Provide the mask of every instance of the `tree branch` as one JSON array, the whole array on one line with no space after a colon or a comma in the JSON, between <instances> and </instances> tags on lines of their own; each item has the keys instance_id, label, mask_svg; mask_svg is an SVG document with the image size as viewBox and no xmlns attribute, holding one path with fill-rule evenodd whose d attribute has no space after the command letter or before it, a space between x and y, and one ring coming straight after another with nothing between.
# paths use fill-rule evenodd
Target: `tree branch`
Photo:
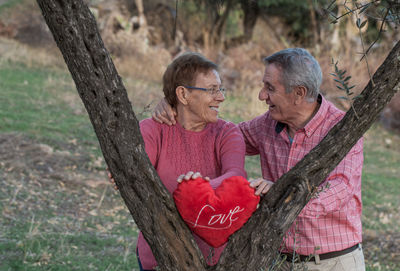
<instances>
[{"instance_id":1,"label":"tree branch","mask_svg":"<svg viewBox=\"0 0 400 271\"><path fill-rule=\"evenodd\" d=\"M400 43L399 41L373 76L375 87L370 81L353 105L360 118L358 119L354 111L350 109L344 117L327 135L318 145L288 172L282 176L263 199L258 210L253 215L246 225L231 238L220 260L220 264L215 270L260 270L271 265L282 241L284 235L303 208L310 199L315 188L323 182L329 174L340 162L353 146L370 127L383 109L400 87L400 77L398 76L400 68Z\"/></svg>"}]
</instances>

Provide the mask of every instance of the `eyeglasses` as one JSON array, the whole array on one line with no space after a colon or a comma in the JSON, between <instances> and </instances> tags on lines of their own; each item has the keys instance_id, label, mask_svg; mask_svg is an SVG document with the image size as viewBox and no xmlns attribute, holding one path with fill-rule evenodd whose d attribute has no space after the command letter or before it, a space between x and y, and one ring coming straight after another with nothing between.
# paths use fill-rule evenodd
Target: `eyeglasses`
<instances>
[{"instance_id":1,"label":"eyeglasses","mask_svg":"<svg viewBox=\"0 0 400 271\"><path fill-rule=\"evenodd\" d=\"M226 92L225 88L222 87L218 88L204 88L188 86L184 86L185 88L198 90L207 91L205 92L212 94L210 95L216 96L220 91L224 97Z\"/></svg>"}]
</instances>

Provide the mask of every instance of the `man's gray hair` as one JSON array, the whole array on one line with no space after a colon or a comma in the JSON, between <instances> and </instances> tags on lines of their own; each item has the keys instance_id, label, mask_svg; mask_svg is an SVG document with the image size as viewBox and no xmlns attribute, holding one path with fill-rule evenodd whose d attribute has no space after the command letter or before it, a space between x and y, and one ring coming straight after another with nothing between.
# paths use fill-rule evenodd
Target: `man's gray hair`
<instances>
[{"instance_id":1,"label":"man's gray hair","mask_svg":"<svg viewBox=\"0 0 400 271\"><path fill-rule=\"evenodd\" d=\"M306 50L302 48L288 48L275 53L263 59L265 64L276 64L282 71L282 82L285 87L287 93L290 93L295 86L306 86L307 92L306 96L310 102L316 100L321 90L319 90L322 80L322 72L319 64L315 58Z\"/></svg>"}]
</instances>

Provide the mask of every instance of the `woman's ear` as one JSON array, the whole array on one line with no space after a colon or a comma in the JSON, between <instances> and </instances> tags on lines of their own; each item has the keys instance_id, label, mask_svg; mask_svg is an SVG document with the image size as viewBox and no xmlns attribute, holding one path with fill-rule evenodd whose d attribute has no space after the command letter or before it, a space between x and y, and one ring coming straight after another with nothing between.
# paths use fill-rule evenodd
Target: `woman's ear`
<instances>
[{"instance_id":1,"label":"woman's ear","mask_svg":"<svg viewBox=\"0 0 400 271\"><path fill-rule=\"evenodd\" d=\"M177 99L181 104L186 105L188 104L187 97L187 92L186 88L185 88L182 86L178 86L176 89L176 93Z\"/></svg>"}]
</instances>

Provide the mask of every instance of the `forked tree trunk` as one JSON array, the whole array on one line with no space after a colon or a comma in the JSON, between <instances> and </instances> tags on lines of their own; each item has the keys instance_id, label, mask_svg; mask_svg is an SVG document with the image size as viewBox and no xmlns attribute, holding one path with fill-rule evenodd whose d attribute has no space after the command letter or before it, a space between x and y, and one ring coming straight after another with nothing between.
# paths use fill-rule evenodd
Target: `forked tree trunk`
<instances>
[{"instance_id":1,"label":"forked tree trunk","mask_svg":"<svg viewBox=\"0 0 400 271\"><path fill-rule=\"evenodd\" d=\"M225 48L229 48L234 47L247 42L251 41L253 34L254 28L260 13L260 8L257 2L258 1L240 0L241 9L244 13L243 20L243 35L238 36L232 38L225 41Z\"/></svg>"},{"instance_id":2,"label":"forked tree trunk","mask_svg":"<svg viewBox=\"0 0 400 271\"><path fill-rule=\"evenodd\" d=\"M95 130L107 164L116 181L122 196L137 225L144 234L162 270L261 270L270 265L286 231L308 201L316 187L322 182L375 120L380 112L399 88L400 54L400 42L395 46L385 61L374 75L375 87L370 82L354 105L360 119L350 110L343 119L329 133L324 140L289 172L281 177L262 201L259 208L244 227L232 237L217 267L207 267L188 229L179 216L171 196L164 187L146 155L139 127L124 87L98 32L95 20L88 8L81 0L37 0L47 23L63 55Z\"/></svg>"},{"instance_id":3,"label":"forked tree trunk","mask_svg":"<svg viewBox=\"0 0 400 271\"><path fill-rule=\"evenodd\" d=\"M146 155L137 120L133 112L121 79L116 70L109 54L105 48L93 16L82 0L39 0L38 2L47 23L62 54L78 90L80 96L86 108L98 138L106 162L117 183L120 192L137 225L141 229L162 269L163 270L204 270L205 262L202 258L200 252L192 238L189 230L179 216L171 196L162 184L157 174Z\"/></svg>"}]
</instances>

